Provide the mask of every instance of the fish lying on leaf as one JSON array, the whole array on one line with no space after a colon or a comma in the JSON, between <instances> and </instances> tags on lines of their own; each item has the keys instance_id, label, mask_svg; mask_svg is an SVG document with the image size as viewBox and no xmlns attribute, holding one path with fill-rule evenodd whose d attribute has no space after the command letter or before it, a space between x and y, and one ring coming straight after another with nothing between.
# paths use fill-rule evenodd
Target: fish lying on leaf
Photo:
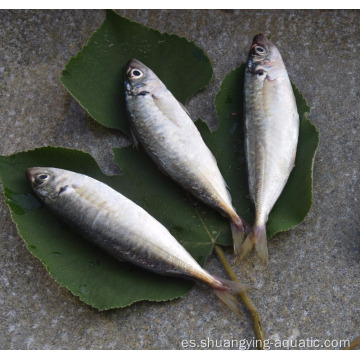
<instances>
[{"instance_id":1,"label":"fish lying on leaf","mask_svg":"<svg viewBox=\"0 0 360 360\"><path fill-rule=\"evenodd\" d=\"M297 110L295 98L287 72L281 56L277 48L264 35L260 34L254 37L248 57L245 75L245 129L246 139L245 143L250 195L255 207L255 222L250 232L239 250L241 259L246 257L254 247L260 259L266 264L268 259L266 232L266 223L270 212L282 191L294 166L299 130L299 116Z\"/></svg>"},{"instance_id":2,"label":"fish lying on leaf","mask_svg":"<svg viewBox=\"0 0 360 360\"><path fill-rule=\"evenodd\" d=\"M164 275L171 275L186 278L203 283L212 288L215 294L234 311L238 312L236 300L233 295L250 288L250 286L212 276L202 268L186 250L170 233L166 228L142 208L110 187L88 176L57 168L43 167L34 167L26 170L26 176L38 197L58 216L87 239L103 249L118 259L127 261L159 274Z\"/></svg>"},{"instance_id":3,"label":"fish lying on leaf","mask_svg":"<svg viewBox=\"0 0 360 360\"><path fill-rule=\"evenodd\" d=\"M180 104L153 71L139 61L132 59L128 64L126 72L125 89L125 94L132 132L135 143L140 142L146 151L164 173L168 175L188 192L230 219L234 248L238 248L244 240L247 226L232 205L231 198L224 180L217 165L216 159L206 145L184 106Z\"/></svg>"}]
</instances>

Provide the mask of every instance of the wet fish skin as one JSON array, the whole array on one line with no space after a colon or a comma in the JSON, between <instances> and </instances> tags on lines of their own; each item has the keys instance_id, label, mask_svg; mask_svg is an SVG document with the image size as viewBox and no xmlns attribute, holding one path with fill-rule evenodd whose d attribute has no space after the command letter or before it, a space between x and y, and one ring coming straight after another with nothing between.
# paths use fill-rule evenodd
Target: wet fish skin
<instances>
[{"instance_id":1,"label":"wet fish skin","mask_svg":"<svg viewBox=\"0 0 360 360\"><path fill-rule=\"evenodd\" d=\"M240 250L242 260L246 257L254 247L260 259L267 265L268 255L266 233L266 223L270 212L286 184L289 176L294 166L299 132L299 116L297 110L295 98L287 72L281 56L276 46L263 35L260 34L254 37L247 61L247 67L245 73L245 113L246 153L248 169L248 178L250 195L255 207L255 221L251 231L245 240Z\"/></svg>"},{"instance_id":2,"label":"wet fish skin","mask_svg":"<svg viewBox=\"0 0 360 360\"><path fill-rule=\"evenodd\" d=\"M26 176L33 190L44 203L59 217L86 238L118 259L127 261L162 275L172 275L186 278L204 283L212 288L217 296L235 311L237 307L231 293L247 290L249 286L214 277L204 270L186 250L169 232L164 226L143 209L127 198L110 187L88 176L57 168L43 167L34 167L26 170Z\"/></svg>"},{"instance_id":3,"label":"wet fish skin","mask_svg":"<svg viewBox=\"0 0 360 360\"><path fill-rule=\"evenodd\" d=\"M132 59L127 66L125 86L126 99L133 137L141 143L145 150L163 172L168 175L188 192L230 219L235 249L239 247L244 239L247 225L236 212L232 205L231 198L224 180L218 168L216 160L206 145L184 106L180 104L153 71L136 59Z\"/></svg>"}]
</instances>

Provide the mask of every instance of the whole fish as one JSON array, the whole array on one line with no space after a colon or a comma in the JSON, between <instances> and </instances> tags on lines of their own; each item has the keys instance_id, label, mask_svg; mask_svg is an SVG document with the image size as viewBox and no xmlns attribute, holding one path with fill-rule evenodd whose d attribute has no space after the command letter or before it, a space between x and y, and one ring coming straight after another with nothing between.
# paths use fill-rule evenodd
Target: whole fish
<instances>
[{"instance_id":1,"label":"whole fish","mask_svg":"<svg viewBox=\"0 0 360 360\"><path fill-rule=\"evenodd\" d=\"M246 224L236 211L232 205L231 198L224 180L217 165L216 159L206 145L184 106L180 104L153 71L136 59L132 59L128 64L126 72L125 88L127 107L130 119L131 129L135 143L140 142L146 151L164 173L168 175L188 192L230 219L234 248L239 248L245 237Z\"/></svg>"},{"instance_id":2,"label":"whole fish","mask_svg":"<svg viewBox=\"0 0 360 360\"><path fill-rule=\"evenodd\" d=\"M260 259L266 264L268 256L266 233L266 223L270 212L282 191L294 166L299 132L299 116L297 110L295 98L287 72L281 56L277 48L262 33L254 37L248 57L245 75L246 154L250 195L255 207L256 216L252 229L245 240L240 250L240 258L245 258L254 247Z\"/></svg>"},{"instance_id":3,"label":"whole fish","mask_svg":"<svg viewBox=\"0 0 360 360\"><path fill-rule=\"evenodd\" d=\"M171 275L186 278L204 283L213 289L215 294L232 309L238 313L236 301L232 294L247 290L249 286L235 282L215 277L206 272L186 250L170 233L165 227L142 208L107 185L88 176L57 168L43 167L36 167L27 169L26 176L34 191L43 202L59 217L86 238L118 259L127 261L151 271L164 275Z\"/></svg>"}]
</instances>

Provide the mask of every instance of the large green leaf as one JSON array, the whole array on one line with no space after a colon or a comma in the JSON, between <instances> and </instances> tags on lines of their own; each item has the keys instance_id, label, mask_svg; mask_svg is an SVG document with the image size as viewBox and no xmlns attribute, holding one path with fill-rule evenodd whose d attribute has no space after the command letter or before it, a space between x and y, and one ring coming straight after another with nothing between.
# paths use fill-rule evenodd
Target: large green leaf
<instances>
[{"instance_id":1,"label":"large green leaf","mask_svg":"<svg viewBox=\"0 0 360 360\"><path fill-rule=\"evenodd\" d=\"M75 57L71 58L62 74L61 81L68 90L96 121L107 127L118 129L128 134L124 90L124 76L127 62L132 58L136 58L151 68L164 82L168 88L178 100L184 103L193 95L209 83L212 75L212 67L205 53L192 42L174 35L164 34L131 21L118 15L113 11L107 10L106 19L100 27L91 37L88 43Z\"/></svg>"},{"instance_id":2,"label":"large green leaf","mask_svg":"<svg viewBox=\"0 0 360 360\"><path fill-rule=\"evenodd\" d=\"M206 258L212 251L214 241L223 245L232 245L228 221L207 206L195 201L157 169L148 156L133 147L114 149L115 161L123 171L121 176L107 176L102 173L94 160L90 155L74 150L48 147L0 158L0 174L3 184L5 197L13 218L30 251L41 260L55 279L85 302L101 310L125 306L140 300L163 301L184 295L191 288L191 282L156 275L126 263L117 261L76 234L52 215L32 194L24 176L25 169L32 166L54 166L86 174L105 182L143 207L167 227L176 238L184 245L200 264L204 264ZM207 83L211 76L211 67L206 56L195 45L173 35L162 34L120 17L108 10L106 20L80 53L70 61L63 73L61 81L89 113L101 124L126 131L126 113L123 94L123 78L126 62L134 56L148 65L155 71L177 98L183 102ZM212 134L204 123L198 122L198 126L205 140L217 159L220 168L230 188L234 204L240 214L251 223L253 214L248 194L246 168L243 153L243 125L242 102L244 66L226 76L216 99L216 106L221 126ZM302 221L311 206L312 172L313 160L318 141L318 134L306 116L309 109L298 91L294 88L301 120L299 146L295 168L281 197L270 215L268 226L268 236L290 228Z\"/></svg>"},{"instance_id":3,"label":"large green leaf","mask_svg":"<svg viewBox=\"0 0 360 360\"><path fill-rule=\"evenodd\" d=\"M254 211L248 193L247 175L244 151L244 123L243 104L245 63L242 66L228 74L223 81L215 101L216 109L220 124L218 129L212 135L202 129L204 140L217 158L219 167L230 189L235 207L244 218L252 225L254 217ZM301 223L310 209L312 202L312 177L313 163L319 140L318 131L306 116L310 110L297 88L293 85L294 92L300 119L300 125L299 138L295 166L290 176L286 186L270 214L267 226L267 233L268 239L279 232L287 230Z\"/></svg>"},{"instance_id":4,"label":"large green leaf","mask_svg":"<svg viewBox=\"0 0 360 360\"><path fill-rule=\"evenodd\" d=\"M123 307L140 300L162 301L182 296L191 288L191 282L154 274L127 263L116 260L76 234L60 221L34 197L24 174L26 168L34 166L47 166L63 168L91 176L107 184L131 199L147 210L168 228L173 235L183 244L199 263L203 265L207 257L212 251L213 245L197 214L201 214L210 210L199 204L195 209L191 199L168 178L160 173L148 159L145 154L130 147L115 151L116 160L122 167L124 173L120 176L107 176L102 173L94 159L88 154L75 150L47 147L0 158L0 173L7 205L10 209L13 221L17 224L18 231L30 251L43 262L47 269L57 282L66 287L83 301L101 310L118 307ZM210 219L214 224L223 222L221 217L210 212Z\"/></svg>"}]
</instances>

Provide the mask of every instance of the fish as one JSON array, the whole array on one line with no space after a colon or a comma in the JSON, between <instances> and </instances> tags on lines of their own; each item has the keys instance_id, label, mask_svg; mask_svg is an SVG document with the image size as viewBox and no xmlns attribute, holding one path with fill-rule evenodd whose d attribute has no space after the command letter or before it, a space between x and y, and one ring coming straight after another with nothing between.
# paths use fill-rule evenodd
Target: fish
<instances>
[{"instance_id":1,"label":"fish","mask_svg":"<svg viewBox=\"0 0 360 360\"><path fill-rule=\"evenodd\" d=\"M262 34L254 36L249 53L246 66L244 86L245 98L245 147L250 197L255 207L255 222L240 249L240 259L246 258L254 248L262 263L268 265L268 253L266 233L266 224L270 212L283 190L294 167L299 133L299 118L294 93L283 61L280 53L276 46Z\"/></svg>"},{"instance_id":2,"label":"fish","mask_svg":"<svg viewBox=\"0 0 360 360\"><path fill-rule=\"evenodd\" d=\"M40 200L60 219L76 231L86 239L98 246L120 261L126 261L158 274L185 278L204 284L211 288L218 297L235 312L239 313L235 297L237 293L248 290L251 286L213 276L203 269L190 254L170 233L164 226L141 207L109 186L89 176L62 169L49 167L33 167L26 170L25 174L32 189Z\"/></svg>"},{"instance_id":3,"label":"fish","mask_svg":"<svg viewBox=\"0 0 360 360\"><path fill-rule=\"evenodd\" d=\"M161 171L167 175L190 194L211 207L230 220L234 249L238 248L244 240L247 227L246 223L237 213L232 204L232 200L225 181L218 167L216 159L204 142L199 131L190 117L187 110L173 95L151 69L136 59L131 59L127 65L125 80L125 95L131 130L135 145L140 142L145 151L153 160Z\"/></svg>"}]
</instances>

